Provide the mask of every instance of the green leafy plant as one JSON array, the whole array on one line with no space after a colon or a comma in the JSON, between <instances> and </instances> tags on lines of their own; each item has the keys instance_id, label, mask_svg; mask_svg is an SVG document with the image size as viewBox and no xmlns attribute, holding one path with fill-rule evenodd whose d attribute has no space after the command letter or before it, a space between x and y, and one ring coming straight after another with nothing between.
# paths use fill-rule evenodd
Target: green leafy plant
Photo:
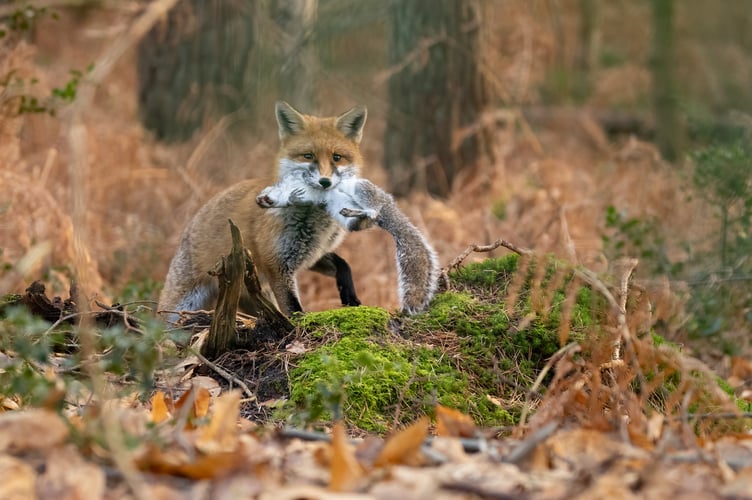
<instances>
[{"instance_id":1,"label":"green leafy plant","mask_svg":"<svg viewBox=\"0 0 752 500\"><path fill-rule=\"evenodd\" d=\"M750 235L752 211L752 155L741 140L729 144L717 143L692 153L692 157L695 163L693 181L700 194L717 209L720 222L718 252L721 268L737 268L744 264L737 259L747 256L752 246L752 235ZM734 241L729 241L729 233L734 234Z\"/></svg>"},{"instance_id":2,"label":"green leafy plant","mask_svg":"<svg viewBox=\"0 0 752 500\"><path fill-rule=\"evenodd\" d=\"M605 225L608 231L601 236L604 250L607 257L612 260L622 257L638 257L641 262L641 269L651 274L667 274L674 277L679 275L684 269L684 263L680 261L672 261L668 256L665 238L659 228L657 221L650 219L642 219L635 217L629 217L626 212L619 210L613 206L608 206L605 215Z\"/></svg>"}]
</instances>

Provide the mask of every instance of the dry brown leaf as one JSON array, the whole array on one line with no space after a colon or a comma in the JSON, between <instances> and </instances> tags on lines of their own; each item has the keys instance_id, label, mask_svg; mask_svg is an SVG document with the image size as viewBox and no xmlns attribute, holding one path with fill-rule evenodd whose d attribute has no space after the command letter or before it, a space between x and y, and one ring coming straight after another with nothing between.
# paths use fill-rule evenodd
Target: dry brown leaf
<instances>
[{"instance_id":1,"label":"dry brown leaf","mask_svg":"<svg viewBox=\"0 0 752 500\"><path fill-rule=\"evenodd\" d=\"M201 387L207 389L210 393L212 397L217 397L221 392L221 387L219 383L214 379L210 377L206 376L196 376L190 379L192 386L197 387L195 386Z\"/></svg>"},{"instance_id":2,"label":"dry brown leaf","mask_svg":"<svg viewBox=\"0 0 752 500\"><path fill-rule=\"evenodd\" d=\"M413 424L397 433L388 439L374 463L375 466L382 466L390 464L412 464L420 460L421 455L420 450L428 434L429 420L427 416L423 416Z\"/></svg>"},{"instance_id":3,"label":"dry brown leaf","mask_svg":"<svg viewBox=\"0 0 752 500\"><path fill-rule=\"evenodd\" d=\"M73 500L84 499L99 499L104 497L106 481L103 469L86 461L72 445L53 450L46 464L45 471L39 478L37 488L38 495L42 498L69 499Z\"/></svg>"},{"instance_id":4,"label":"dry brown leaf","mask_svg":"<svg viewBox=\"0 0 752 500\"><path fill-rule=\"evenodd\" d=\"M440 405L436 405L436 421L437 425L436 430L438 436L449 437L472 437L475 433L475 425L471 417L457 410Z\"/></svg>"},{"instance_id":5,"label":"dry brown leaf","mask_svg":"<svg viewBox=\"0 0 752 500\"><path fill-rule=\"evenodd\" d=\"M655 413L648 419L647 424L647 429L646 431L648 439L655 443L661 438L663 434L664 424L666 419L664 415L659 413Z\"/></svg>"},{"instance_id":6,"label":"dry brown leaf","mask_svg":"<svg viewBox=\"0 0 752 500\"><path fill-rule=\"evenodd\" d=\"M64 442L70 433L68 427L57 413L44 409L32 409L28 410L0 413L0 451L20 452L37 449L43 449L56 446Z\"/></svg>"},{"instance_id":7,"label":"dry brown leaf","mask_svg":"<svg viewBox=\"0 0 752 500\"><path fill-rule=\"evenodd\" d=\"M7 397L3 397L0 400L0 411L12 410L11 411L17 410L21 407L16 400Z\"/></svg>"},{"instance_id":8,"label":"dry brown leaf","mask_svg":"<svg viewBox=\"0 0 752 500\"><path fill-rule=\"evenodd\" d=\"M152 406L150 418L153 423L160 423L166 420L170 415L165 401L165 397L164 392L160 390L155 393L151 400L151 406Z\"/></svg>"},{"instance_id":9,"label":"dry brown leaf","mask_svg":"<svg viewBox=\"0 0 752 500\"><path fill-rule=\"evenodd\" d=\"M733 479L724 486L721 492L724 498L749 498L750 494L752 491L752 466L748 466L740 470Z\"/></svg>"},{"instance_id":10,"label":"dry brown leaf","mask_svg":"<svg viewBox=\"0 0 752 500\"><path fill-rule=\"evenodd\" d=\"M196 448L207 454L211 454L225 452L232 452L237 448L238 442L238 428L237 423L239 416L239 412L241 392L237 390L233 390L225 393L218 397L214 404L214 411L209 425L201 429L201 434L196 443Z\"/></svg>"},{"instance_id":11,"label":"dry brown leaf","mask_svg":"<svg viewBox=\"0 0 752 500\"><path fill-rule=\"evenodd\" d=\"M194 479L211 479L223 476L235 470L246 461L246 455L240 450L229 452L223 452L206 455L200 455L191 460L185 452L176 450L162 451L152 446L147 453L137 460L137 465L140 469L155 473L177 475Z\"/></svg>"},{"instance_id":12,"label":"dry brown leaf","mask_svg":"<svg viewBox=\"0 0 752 500\"><path fill-rule=\"evenodd\" d=\"M285 350L290 353L295 354L303 354L309 350L305 345L305 344L298 340L296 340L285 346Z\"/></svg>"},{"instance_id":13,"label":"dry brown leaf","mask_svg":"<svg viewBox=\"0 0 752 500\"><path fill-rule=\"evenodd\" d=\"M341 420L334 425L332 432L331 455L331 477L329 485L329 489L333 491L353 491L359 482L363 475L363 469L356 459L353 448L348 442L344 426Z\"/></svg>"},{"instance_id":14,"label":"dry brown leaf","mask_svg":"<svg viewBox=\"0 0 752 500\"><path fill-rule=\"evenodd\" d=\"M211 400L211 396L210 392L207 388L203 387L199 387L197 391L196 396L193 402L193 412L196 418L201 418L205 417L208 413Z\"/></svg>"},{"instance_id":15,"label":"dry brown leaf","mask_svg":"<svg viewBox=\"0 0 752 500\"><path fill-rule=\"evenodd\" d=\"M189 430L194 428L196 418L201 418L205 417L208 411L208 406L211 399L211 395L208 389L197 382L192 382L191 388L185 392L173 405L173 411L177 414L182 410L184 413L187 409L183 409L187 404L191 405L185 421L185 429Z\"/></svg>"},{"instance_id":16,"label":"dry brown leaf","mask_svg":"<svg viewBox=\"0 0 752 500\"><path fill-rule=\"evenodd\" d=\"M6 455L0 455L0 490L0 498L11 500L24 500L36 497L36 475L34 470L31 466L20 460Z\"/></svg>"}]
</instances>

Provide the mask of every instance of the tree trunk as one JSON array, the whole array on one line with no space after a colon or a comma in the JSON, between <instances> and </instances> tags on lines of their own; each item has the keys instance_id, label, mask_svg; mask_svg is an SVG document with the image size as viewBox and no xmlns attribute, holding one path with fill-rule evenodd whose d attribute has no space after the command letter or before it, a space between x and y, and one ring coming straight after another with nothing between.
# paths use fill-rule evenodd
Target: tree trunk
<instances>
[{"instance_id":1,"label":"tree trunk","mask_svg":"<svg viewBox=\"0 0 752 500\"><path fill-rule=\"evenodd\" d=\"M254 43L253 3L241 0L183 0L172 10L164 21L144 37L139 46L138 56L139 101L142 123L161 140L186 140L208 120L240 109L252 102L252 69L250 57Z\"/></svg>"},{"instance_id":2,"label":"tree trunk","mask_svg":"<svg viewBox=\"0 0 752 500\"><path fill-rule=\"evenodd\" d=\"M580 16L579 37L578 44L575 56L575 69L577 74L574 91L576 100L582 101L590 94L591 88L591 74L596 51L597 37L597 26L598 4L598 0L579 0L579 10Z\"/></svg>"},{"instance_id":3,"label":"tree trunk","mask_svg":"<svg viewBox=\"0 0 752 500\"><path fill-rule=\"evenodd\" d=\"M170 141L186 140L206 123L231 113L237 113L238 122L253 123L257 113L262 113L268 123L274 100L285 99L306 110L315 105L313 75L317 65L316 52L311 42L318 0L271 0L267 2L248 0L182 0L168 15L164 22L147 34L139 45L138 60L139 102L142 123L160 139ZM269 107L259 110L257 102L269 101Z\"/></svg>"},{"instance_id":4,"label":"tree trunk","mask_svg":"<svg viewBox=\"0 0 752 500\"><path fill-rule=\"evenodd\" d=\"M318 57L313 39L313 32L317 9L318 0L271 0L270 14L279 30L279 42L278 47L281 52L278 59L278 76L277 74L279 98L287 101L297 108L312 114L318 103L315 94L314 75L317 70Z\"/></svg>"},{"instance_id":5,"label":"tree trunk","mask_svg":"<svg viewBox=\"0 0 752 500\"><path fill-rule=\"evenodd\" d=\"M478 0L394 0L390 6L390 43L389 60L393 72L388 84L389 102L385 140L385 163L389 173L392 192L399 196L416 189L423 189L440 197L446 197L461 170L475 168L482 159L493 159L491 136L488 128L481 123L481 114L489 105L489 95L484 77L479 68L480 8Z\"/></svg>"},{"instance_id":6,"label":"tree trunk","mask_svg":"<svg viewBox=\"0 0 752 500\"><path fill-rule=\"evenodd\" d=\"M652 0L652 20L653 34L651 63L652 77L653 103L656 126L655 140L662 154L667 160L672 161L676 159L678 155L680 136L675 83L674 78L674 0Z\"/></svg>"}]
</instances>

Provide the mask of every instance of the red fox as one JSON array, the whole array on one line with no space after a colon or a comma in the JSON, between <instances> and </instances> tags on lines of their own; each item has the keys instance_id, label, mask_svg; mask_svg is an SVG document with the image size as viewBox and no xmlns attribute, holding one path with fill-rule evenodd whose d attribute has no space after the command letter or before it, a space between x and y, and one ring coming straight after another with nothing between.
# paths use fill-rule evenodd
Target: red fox
<instances>
[{"instance_id":1,"label":"red fox","mask_svg":"<svg viewBox=\"0 0 752 500\"><path fill-rule=\"evenodd\" d=\"M424 236L399 209L390 195L366 179L351 177L343 178L336 187L325 191L313 188L298 175L290 175L283 178L275 185L265 188L257 198L257 203L264 208L313 205L326 207L330 215L350 231L358 231L375 224L390 233L395 240L398 277L398 294L402 310L411 315L423 311L432 299L437 288L439 273L439 267L436 253Z\"/></svg>"},{"instance_id":2,"label":"red fox","mask_svg":"<svg viewBox=\"0 0 752 500\"><path fill-rule=\"evenodd\" d=\"M302 310L298 293L296 275L301 269L309 269L335 278L343 305L353 306L360 305L354 286L350 268L346 261L333 252L345 236L346 230L332 218L324 208L316 205L294 206L264 210L254 200L262 189L271 184L274 179L251 179L236 184L215 196L202 207L184 229L179 247L171 263L159 301L159 310L172 311L166 318L174 322L177 318L175 311L214 308L218 291L216 279L207 274L231 247L228 219L232 219L239 228L246 246L251 250L262 285L269 287L281 311L287 315ZM322 191L332 190L345 178L357 176L363 163L359 145L367 115L365 107L356 107L336 117L318 117L301 114L285 102L277 102L275 111L281 145L277 160L279 179L291 175L299 176L311 189ZM251 312L247 296L241 296L240 311Z\"/></svg>"}]
</instances>

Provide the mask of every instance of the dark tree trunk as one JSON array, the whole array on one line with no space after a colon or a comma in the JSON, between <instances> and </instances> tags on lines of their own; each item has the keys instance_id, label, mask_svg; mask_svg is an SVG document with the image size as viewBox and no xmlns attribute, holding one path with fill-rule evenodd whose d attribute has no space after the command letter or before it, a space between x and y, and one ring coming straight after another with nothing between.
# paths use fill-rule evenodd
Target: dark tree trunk
<instances>
[{"instance_id":1,"label":"dark tree trunk","mask_svg":"<svg viewBox=\"0 0 752 500\"><path fill-rule=\"evenodd\" d=\"M652 0L652 20L653 34L651 64L652 76L653 104L656 126L655 140L662 154L667 160L672 161L677 158L680 138L674 66L674 0Z\"/></svg>"},{"instance_id":2,"label":"dark tree trunk","mask_svg":"<svg viewBox=\"0 0 752 500\"><path fill-rule=\"evenodd\" d=\"M240 0L183 0L171 11L163 23L155 27L139 44L138 58L139 98L141 118L144 125L162 140L185 140L208 120L241 109L252 102L249 92L252 74L251 57L254 37L253 2Z\"/></svg>"},{"instance_id":3,"label":"dark tree trunk","mask_svg":"<svg viewBox=\"0 0 752 500\"><path fill-rule=\"evenodd\" d=\"M579 10L580 16L579 37L578 44L575 56L575 67L577 74L575 85L575 97L579 100L583 100L589 95L591 88L591 81L590 81L594 58L596 51L597 35L597 26L598 4L598 0L579 0Z\"/></svg>"},{"instance_id":4,"label":"dark tree trunk","mask_svg":"<svg viewBox=\"0 0 752 500\"><path fill-rule=\"evenodd\" d=\"M415 189L424 189L437 196L446 197L461 170L474 168L485 158L492 159L491 135L479 118L490 102L487 86L479 67L480 7L478 0L394 0L390 6L390 64L393 72L389 81L389 105L385 143L385 160L393 193L399 196Z\"/></svg>"},{"instance_id":5,"label":"dark tree trunk","mask_svg":"<svg viewBox=\"0 0 752 500\"><path fill-rule=\"evenodd\" d=\"M317 9L318 0L271 0L270 9L270 14L279 31L278 57L279 69L277 74L279 98L287 101L297 108L312 113L318 104L316 98L312 75L317 71L317 63L318 59L315 45L313 41L313 32Z\"/></svg>"}]
</instances>

